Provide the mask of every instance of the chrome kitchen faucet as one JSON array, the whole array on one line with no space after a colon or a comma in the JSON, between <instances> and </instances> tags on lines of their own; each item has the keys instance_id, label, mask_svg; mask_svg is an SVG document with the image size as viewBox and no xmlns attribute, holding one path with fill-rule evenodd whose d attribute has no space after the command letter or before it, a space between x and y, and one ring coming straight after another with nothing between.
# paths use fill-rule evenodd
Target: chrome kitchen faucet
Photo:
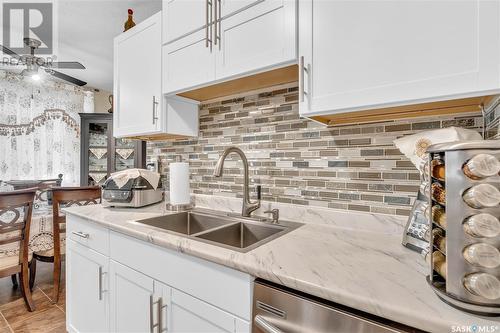
<instances>
[{"instance_id":1,"label":"chrome kitchen faucet","mask_svg":"<svg viewBox=\"0 0 500 333\"><path fill-rule=\"evenodd\" d=\"M236 147L232 146L233 147L226 148L220 157L215 167L213 175L216 177L220 177L223 175L224 163L225 160L229 154L234 153L238 154L243 162L244 172L244 181L243 196L242 215L244 217L249 217L252 212L256 210L260 207L261 191L260 185L257 186L257 202L250 202L249 187L249 168L248 161L244 152L240 149Z\"/></svg>"}]
</instances>

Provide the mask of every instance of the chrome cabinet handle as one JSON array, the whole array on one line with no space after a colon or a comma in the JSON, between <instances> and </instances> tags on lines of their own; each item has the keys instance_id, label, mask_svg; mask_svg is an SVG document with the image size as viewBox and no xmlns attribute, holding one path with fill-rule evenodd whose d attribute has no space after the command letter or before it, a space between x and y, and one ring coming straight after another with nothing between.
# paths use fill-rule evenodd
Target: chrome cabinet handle
<instances>
[{"instance_id":1,"label":"chrome cabinet handle","mask_svg":"<svg viewBox=\"0 0 500 333\"><path fill-rule=\"evenodd\" d=\"M103 289L103 286L102 277L105 273L103 270L102 266L99 266L98 269L98 299L100 302L103 298L103 294L106 290Z\"/></svg>"},{"instance_id":2,"label":"chrome cabinet handle","mask_svg":"<svg viewBox=\"0 0 500 333\"><path fill-rule=\"evenodd\" d=\"M82 238L88 239L91 236L87 233L85 233L80 231L76 232L74 231L71 233Z\"/></svg>"},{"instance_id":3,"label":"chrome cabinet handle","mask_svg":"<svg viewBox=\"0 0 500 333\"><path fill-rule=\"evenodd\" d=\"M212 37L213 39L212 32L213 12L213 1L215 0L206 0L206 39L206 48L210 47L210 51L212 51L212 44L213 42ZM210 33L209 31L210 28Z\"/></svg>"},{"instance_id":4,"label":"chrome cabinet handle","mask_svg":"<svg viewBox=\"0 0 500 333\"><path fill-rule=\"evenodd\" d=\"M304 102L304 95L308 94L304 91L304 77L306 73L309 74L308 70L309 69L305 67L304 60L304 56L301 56L300 59L300 65L299 63L300 69L299 68L300 73L299 92L299 96L300 102Z\"/></svg>"},{"instance_id":5,"label":"chrome cabinet handle","mask_svg":"<svg viewBox=\"0 0 500 333\"><path fill-rule=\"evenodd\" d=\"M163 332L162 313L163 306L163 302L161 296L155 303L154 298L154 297L151 293L150 298L150 333L154 333L154 329L157 327L159 333ZM158 308L157 307L158 322L154 324L154 305L157 304Z\"/></svg>"},{"instance_id":6,"label":"chrome cabinet handle","mask_svg":"<svg viewBox=\"0 0 500 333\"><path fill-rule=\"evenodd\" d=\"M213 21L213 1L216 1L214 0L209 0L210 10L210 46L210 51L212 52L213 37L213 33L212 28L213 30L213 25L215 24Z\"/></svg>"},{"instance_id":7,"label":"chrome cabinet handle","mask_svg":"<svg viewBox=\"0 0 500 333\"><path fill-rule=\"evenodd\" d=\"M219 38L219 51L221 48L221 32L222 34L221 25L222 20L221 15L221 9L222 5L221 4L221 0L217 0L219 3L219 19L218 23L219 27L218 40Z\"/></svg>"},{"instance_id":8,"label":"chrome cabinet handle","mask_svg":"<svg viewBox=\"0 0 500 333\"><path fill-rule=\"evenodd\" d=\"M206 46L208 49L209 37L209 32L208 28L209 20L209 12L208 14L209 8L209 0L206 0L206 26L205 30L206 34L205 33Z\"/></svg>"},{"instance_id":9,"label":"chrome cabinet handle","mask_svg":"<svg viewBox=\"0 0 500 333\"><path fill-rule=\"evenodd\" d=\"M153 295L151 293L150 298L150 333L154 333L154 328L158 325L154 323L154 311L153 313L154 303L155 303L153 299Z\"/></svg>"},{"instance_id":10,"label":"chrome cabinet handle","mask_svg":"<svg viewBox=\"0 0 500 333\"><path fill-rule=\"evenodd\" d=\"M152 123L155 124L156 122L157 119L158 121L158 117L156 116L157 112L156 113L158 102L158 100L157 102L155 96L153 96L153 109L152 116L153 114Z\"/></svg>"},{"instance_id":11,"label":"chrome cabinet handle","mask_svg":"<svg viewBox=\"0 0 500 333\"><path fill-rule=\"evenodd\" d=\"M221 21L222 23L221 14L221 6L222 8L221 0L212 0L215 1L215 20L214 24L215 26L214 43L215 45L219 44L219 51L221 48Z\"/></svg>"},{"instance_id":12,"label":"chrome cabinet handle","mask_svg":"<svg viewBox=\"0 0 500 333\"><path fill-rule=\"evenodd\" d=\"M168 307L167 306L166 303L164 306L163 302L163 299L160 297L158 300L158 329L159 333L161 333L166 330L168 329L166 327L164 330L163 325L163 309ZM166 325L164 326L167 326L167 323L165 323Z\"/></svg>"},{"instance_id":13,"label":"chrome cabinet handle","mask_svg":"<svg viewBox=\"0 0 500 333\"><path fill-rule=\"evenodd\" d=\"M217 0L211 0L215 2L214 7L215 16L215 20L214 25L215 23L214 32L215 32L214 36L214 45L217 45L218 39L218 26L217 21L218 11L218 7L219 1Z\"/></svg>"},{"instance_id":14,"label":"chrome cabinet handle","mask_svg":"<svg viewBox=\"0 0 500 333\"><path fill-rule=\"evenodd\" d=\"M263 332L268 333L284 333L284 332L264 319L265 318L260 315L256 315L254 319L254 321L255 325L259 327Z\"/></svg>"}]
</instances>

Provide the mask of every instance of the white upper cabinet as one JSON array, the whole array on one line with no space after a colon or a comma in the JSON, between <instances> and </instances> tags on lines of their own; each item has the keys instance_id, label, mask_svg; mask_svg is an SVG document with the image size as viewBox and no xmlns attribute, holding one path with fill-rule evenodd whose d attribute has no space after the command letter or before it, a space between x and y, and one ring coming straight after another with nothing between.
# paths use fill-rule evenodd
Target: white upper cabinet
<instances>
[{"instance_id":1,"label":"white upper cabinet","mask_svg":"<svg viewBox=\"0 0 500 333\"><path fill-rule=\"evenodd\" d=\"M216 76L218 80L258 69L264 69L296 61L296 2L288 0L266 0L243 11L220 21L215 39L218 39L217 51ZM238 1L225 1L232 4Z\"/></svg>"},{"instance_id":2,"label":"white upper cabinet","mask_svg":"<svg viewBox=\"0 0 500 333\"><path fill-rule=\"evenodd\" d=\"M194 33L164 46L163 49L163 87L166 92L177 90L181 88L194 86L209 82L215 79L215 54L207 42L206 35L204 29Z\"/></svg>"},{"instance_id":3,"label":"white upper cabinet","mask_svg":"<svg viewBox=\"0 0 500 333\"><path fill-rule=\"evenodd\" d=\"M214 13L209 1L205 0L163 0L162 5L163 18L164 22L163 29L163 43L167 43L203 28L213 19Z\"/></svg>"},{"instance_id":4,"label":"white upper cabinet","mask_svg":"<svg viewBox=\"0 0 500 333\"><path fill-rule=\"evenodd\" d=\"M299 57L304 66L300 72L301 94L300 113L307 116L311 115L330 114L408 104L412 104L487 94L493 90L500 91L500 12L499 1L438 1L414 0L392 1L344 1L300 0L299 5Z\"/></svg>"},{"instance_id":5,"label":"white upper cabinet","mask_svg":"<svg viewBox=\"0 0 500 333\"><path fill-rule=\"evenodd\" d=\"M159 133L162 129L161 125L164 120L161 102L161 13L157 13L126 32L115 38L114 43L114 95L113 132L116 137Z\"/></svg>"},{"instance_id":6,"label":"white upper cabinet","mask_svg":"<svg viewBox=\"0 0 500 333\"><path fill-rule=\"evenodd\" d=\"M209 2L207 16L202 18L199 25L202 29L178 39L166 38L167 42L163 47L163 93L168 94L178 93L193 88L205 86L240 76L251 74L297 62L297 0L213 0ZM168 9L172 6L171 1L164 0L164 16L169 17ZM185 20L190 22L191 18Z\"/></svg>"},{"instance_id":7,"label":"white upper cabinet","mask_svg":"<svg viewBox=\"0 0 500 333\"><path fill-rule=\"evenodd\" d=\"M234 13L248 8L264 0L217 0L218 14L218 18L224 18Z\"/></svg>"},{"instance_id":8,"label":"white upper cabinet","mask_svg":"<svg viewBox=\"0 0 500 333\"><path fill-rule=\"evenodd\" d=\"M198 103L184 99L180 102L178 97L166 97L162 95L162 48L161 39L162 13L157 13L116 38L114 42L114 98L113 133L115 137L139 137L198 136ZM172 72L170 76L164 74L164 82L172 82L185 76L178 75L179 68L167 67L167 73ZM189 69L183 73L190 73L193 68ZM197 65L196 57L191 59ZM171 77L171 81L165 79Z\"/></svg>"}]
</instances>

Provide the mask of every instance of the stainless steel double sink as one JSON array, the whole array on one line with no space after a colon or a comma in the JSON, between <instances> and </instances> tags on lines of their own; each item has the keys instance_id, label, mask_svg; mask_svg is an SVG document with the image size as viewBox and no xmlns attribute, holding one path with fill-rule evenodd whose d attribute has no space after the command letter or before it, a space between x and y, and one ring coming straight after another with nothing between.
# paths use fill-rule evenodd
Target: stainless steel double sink
<instances>
[{"instance_id":1,"label":"stainless steel double sink","mask_svg":"<svg viewBox=\"0 0 500 333\"><path fill-rule=\"evenodd\" d=\"M270 220L259 218L247 218L232 216L226 213L215 211L204 210L202 211L192 211L182 212L150 218L136 221L137 223L146 225L193 239L241 252L246 252L281 236L301 226L301 223L282 221L276 224L271 224Z\"/></svg>"}]
</instances>

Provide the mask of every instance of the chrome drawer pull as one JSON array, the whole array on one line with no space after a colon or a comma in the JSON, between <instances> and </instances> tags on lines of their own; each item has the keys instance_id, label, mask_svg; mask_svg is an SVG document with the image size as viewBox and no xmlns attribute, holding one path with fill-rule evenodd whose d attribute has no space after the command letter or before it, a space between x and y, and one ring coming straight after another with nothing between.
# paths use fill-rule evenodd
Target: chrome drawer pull
<instances>
[{"instance_id":1,"label":"chrome drawer pull","mask_svg":"<svg viewBox=\"0 0 500 333\"><path fill-rule=\"evenodd\" d=\"M155 328L158 327L158 332L160 333L163 331L162 326L163 326L162 319L162 314L163 302L161 296L155 303L154 298L154 297L151 293L150 298L150 332L153 333ZM154 305L157 304L158 306L157 312L158 318L158 322L154 324Z\"/></svg>"},{"instance_id":2,"label":"chrome drawer pull","mask_svg":"<svg viewBox=\"0 0 500 333\"><path fill-rule=\"evenodd\" d=\"M268 333L284 333L284 332L264 319L265 318L260 315L256 315L254 319L255 325L259 327L263 332Z\"/></svg>"},{"instance_id":3,"label":"chrome drawer pull","mask_svg":"<svg viewBox=\"0 0 500 333\"><path fill-rule=\"evenodd\" d=\"M90 235L87 233L85 233L80 231L76 232L74 231L71 233L82 238L89 239Z\"/></svg>"},{"instance_id":4,"label":"chrome drawer pull","mask_svg":"<svg viewBox=\"0 0 500 333\"><path fill-rule=\"evenodd\" d=\"M103 269L102 266L99 266L98 269L98 299L100 302L103 298L103 293L108 290L105 290L103 288L102 276L106 273L102 271L104 270Z\"/></svg>"}]
</instances>

